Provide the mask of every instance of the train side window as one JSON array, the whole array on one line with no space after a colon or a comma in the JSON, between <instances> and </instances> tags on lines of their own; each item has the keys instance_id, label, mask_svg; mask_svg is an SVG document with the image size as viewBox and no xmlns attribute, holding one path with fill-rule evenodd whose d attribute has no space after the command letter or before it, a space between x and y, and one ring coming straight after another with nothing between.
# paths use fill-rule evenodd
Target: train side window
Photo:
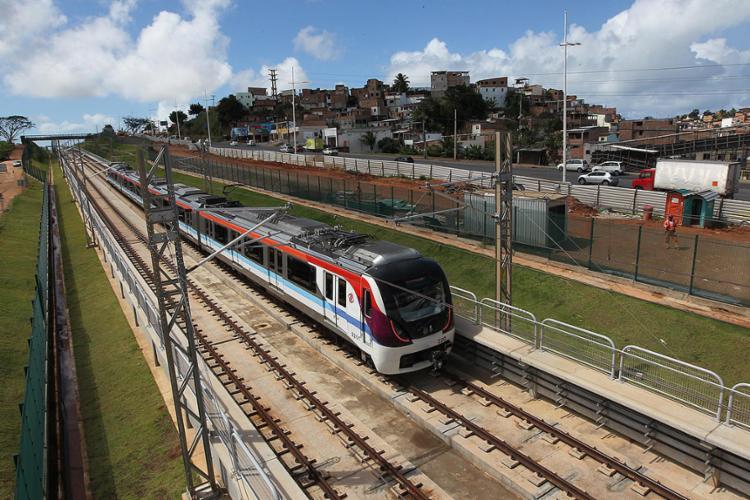
<instances>
[{"instance_id":1,"label":"train side window","mask_svg":"<svg viewBox=\"0 0 750 500\"><path fill-rule=\"evenodd\" d=\"M343 307L346 307L347 299L347 282L342 278L338 278L338 304Z\"/></svg>"},{"instance_id":2,"label":"train side window","mask_svg":"<svg viewBox=\"0 0 750 500\"><path fill-rule=\"evenodd\" d=\"M186 212L184 208L178 207L178 220L182 222L186 222Z\"/></svg>"},{"instance_id":3,"label":"train side window","mask_svg":"<svg viewBox=\"0 0 750 500\"><path fill-rule=\"evenodd\" d=\"M310 291L315 291L316 287L315 282L316 275L315 268L306 262L292 256L287 256L287 270L288 278L293 282Z\"/></svg>"},{"instance_id":4,"label":"train side window","mask_svg":"<svg viewBox=\"0 0 750 500\"><path fill-rule=\"evenodd\" d=\"M249 244L244 247L245 251L245 255L252 260L261 264L263 264L263 246L259 244L255 243L256 244Z\"/></svg>"},{"instance_id":5,"label":"train side window","mask_svg":"<svg viewBox=\"0 0 750 500\"><path fill-rule=\"evenodd\" d=\"M369 290L365 289L363 293L362 303L362 307L364 316L369 318L371 315L371 308L372 310L371 301L371 294Z\"/></svg>"},{"instance_id":6,"label":"train side window","mask_svg":"<svg viewBox=\"0 0 750 500\"><path fill-rule=\"evenodd\" d=\"M331 273L325 272L325 295L327 299L333 301L334 295L333 275Z\"/></svg>"},{"instance_id":7,"label":"train side window","mask_svg":"<svg viewBox=\"0 0 750 500\"><path fill-rule=\"evenodd\" d=\"M228 230L223 226L217 223L213 223L214 231L214 239L221 244L225 244L229 241L228 236Z\"/></svg>"}]
</instances>

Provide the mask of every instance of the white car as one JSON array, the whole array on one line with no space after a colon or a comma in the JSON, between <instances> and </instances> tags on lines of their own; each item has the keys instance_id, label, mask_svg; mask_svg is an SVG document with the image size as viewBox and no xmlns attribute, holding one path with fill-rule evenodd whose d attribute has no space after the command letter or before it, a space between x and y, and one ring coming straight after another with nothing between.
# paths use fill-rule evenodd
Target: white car
<instances>
[{"instance_id":1,"label":"white car","mask_svg":"<svg viewBox=\"0 0 750 500\"><path fill-rule=\"evenodd\" d=\"M247 145L250 146L255 146L256 144L255 140L251 139L250 138L247 142Z\"/></svg>"},{"instance_id":2,"label":"white car","mask_svg":"<svg viewBox=\"0 0 750 500\"><path fill-rule=\"evenodd\" d=\"M616 176L623 175L624 171L621 161L606 161L592 168L592 172L601 171L610 173Z\"/></svg>"},{"instance_id":3,"label":"white car","mask_svg":"<svg viewBox=\"0 0 750 500\"><path fill-rule=\"evenodd\" d=\"M590 170L589 166L587 161L582 159L567 159L565 166L566 171L576 171L580 173ZM563 168L563 163L557 165L557 169L561 172Z\"/></svg>"},{"instance_id":4,"label":"white car","mask_svg":"<svg viewBox=\"0 0 750 500\"><path fill-rule=\"evenodd\" d=\"M283 153L289 153L293 152L293 148L291 145L285 144L280 147L279 151Z\"/></svg>"},{"instance_id":5,"label":"white car","mask_svg":"<svg viewBox=\"0 0 750 500\"><path fill-rule=\"evenodd\" d=\"M338 154L338 150L334 148L328 147L327 147L323 149L322 152L324 155L337 156Z\"/></svg>"},{"instance_id":6,"label":"white car","mask_svg":"<svg viewBox=\"0 0 750 500\"><path fill-rule=\"evenodd\" d=\"M237 146L238 144L238 142L236 141L231 141L229 145L232 146Z\"/></svg>"},{"instance_id":7,"label":"white car","mask_svg":"<svg viewBox=\"0 0 750 500\"><path fill-rule=\"evenodd\" d=\"M611 185L616 186L619 182L618 178L614 176L608 172L600 171L596 171L585 174L578 176L578 183L582 185L590 184Z\"/></svg>"}]
</instances>

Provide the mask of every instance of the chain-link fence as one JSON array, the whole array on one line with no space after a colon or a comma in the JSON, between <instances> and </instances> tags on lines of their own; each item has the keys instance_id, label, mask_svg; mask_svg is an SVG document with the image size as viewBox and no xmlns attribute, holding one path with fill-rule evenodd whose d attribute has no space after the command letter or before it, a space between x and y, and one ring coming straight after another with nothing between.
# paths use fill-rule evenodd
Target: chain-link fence
<instances>
[{"instance_id":1,"label":"chain-link fence","mask_svg":"<svg viewBox=\"0 0 750 500\"><path fill-rule=\"evenodd\" d=\"M36 274L36 291L32 302L31 335L29 342L29 359L26 371L25 390L21 416L20 449L16 461L16 499L38 499L47 497L47 449L48 387L49 317L49 289L50 285L49 266L49 202L47 185L45 183L41 215Z\"/></svg>"},{"instance_id":2,"label":"chain-link fence","mask_svg":"<svg viewBox=\"0 0 750 500\"><path fill-rule=\"evenodd\" d=\"M552 209L547 205L529 209L516 205L513 216L515 249L545 256L549 259L621 276L646 283L669 287L695 295L724 302L750 305L750 244L731 240L735 233L728 232L727 237L679 232L676 248L666 248L664 232L653 225L642 225L639 221L580 216ZM287 169L242 164L225 160L191 158L177 160L177 168L204 176L207 184L214 179L250 186L382 217L397 219L437 231L489 243L495 238L494 199L471 192L453 192L397 183L389 184L347 176L338 176L333 172ZM549 199L561 197L550 193Z\"/></svg>"}]
</instances>

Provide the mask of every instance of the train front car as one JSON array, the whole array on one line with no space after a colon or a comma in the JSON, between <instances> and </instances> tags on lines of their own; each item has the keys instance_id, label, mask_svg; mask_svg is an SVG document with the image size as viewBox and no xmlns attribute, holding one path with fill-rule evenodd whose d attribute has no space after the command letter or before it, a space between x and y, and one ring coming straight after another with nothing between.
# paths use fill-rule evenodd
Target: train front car
<instances>
[{"instance_id":1,"label":"train front car","mask_svg":"<svg viewBox=\"0 0 750 500\"><path fill-rule=\"evenodd\" d=\"M449 285L442 268L434 261L424 257L410 249L415 255L370 267L364 277L372 291L373 307L366 311L365 318L378 345L372 354L374 364L379 372L387 374L407 373L431 367L440 368L451 350L454 340L454 326L451 295Z\"/></svg>"}]
</instances>

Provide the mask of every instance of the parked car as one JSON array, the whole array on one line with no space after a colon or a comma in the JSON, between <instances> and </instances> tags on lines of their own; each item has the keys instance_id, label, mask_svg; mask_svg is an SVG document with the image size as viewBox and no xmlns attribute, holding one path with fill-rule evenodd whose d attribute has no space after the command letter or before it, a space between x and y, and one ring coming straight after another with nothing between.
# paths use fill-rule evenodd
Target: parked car
<instances>
[{"instance_id":1,"label":"parked car","mask_svg":"<svg viewBox=\"0 0 750 500\"><path fill-rule=\"evenodd\" d=\"M13 163L13 167L20 167L22 166L22 162L18 160L14 160Z\"/></svg>"},{"instance_id":2,"label":"parked car","mask_svg":"<svg viewBox=\"0 0 750 500\"><path fill-rule=\"evenodd\" d=\"M305 151L304 145L298 144L296 147L296 153L304 153Z\"/></svg>"},{"instance_id":3,"label":"parked car","mask_svg":"<svg viewBox=\"0 0 750 500\"><path fill-rule=\"evenodd\" d=\"M279 151L283 153L289 153L293 152L293 148L291 145L287 144L284 144L280 146Z\"/></svg>"},{"instance_id":4,"label":"parked car","mask_svg":"<svg viewBox=\"0 0 750 500\"><path fill-rule=\"evenodd\" d=\"M335 148L329 147L327 147L323 149L322 152L324 155L337 156L338 154L338 150Z\"/></svg>"},{"instance_id":5,"label":"parked car","mask_svg":"<svg viewBox=\"0 0 750 500\"><path fill-rule=\"evenodd\" d=\"M400 156L395 158L395 161L399 162L403 162L414 163L414 159L412 157L408 156Z\"/></svg>"},{"instance_id":6,"label":"parked car","mask_svg":"<svg viewBox=\"0 0 750 500\"><path fill-rule=\"evenodd\" d=\"M606 161L593 167L591 172L600 171L608 172L616 176L624 175L624 171L623 167L622 162L618 161Z\"/></svg>"},{"instance_id":7,"label":"parked car","mask_svg":"<svg viewBox=\"0 0 750 500\"><path fill-rule=\"evenodd\" d=\"M614 185L618 185L619 179L612 174L608 172L600 171L596 171L585 174L578 176L578 183L582 185L589 184Z\"/></svg>"},{"instance_id":8,"label":"parked car","mask_svg":"<svg viewBox=\"0 0 750 500\"><path fill-rule=\"evenodd\" d=\"M228 144L231 146L237 146L238 144L238 142L236 141L232 141Z\"/></svg>"},{"instance_id":9,"label":"parked car","mask_svg":"<svg viewBox=\"0 0 750 500\"><path fill-rule=\"evenodd\" d=\"M566 171L576 171L580 173L590 170L589 165L587 161L582 159L568 159L565 166ZM557 166L558 171L562 171L563 167L562 163Z\"/></svg>"},{"instance_id":10,"label":"parked car","mask_svg":"<svg viewBox=\"0 0 750 500\"><path fill-rule=\"evenodd\" d=\"M250 138L247 142L247 145L250 146L255 146L256 144L255 140L251 139Z\"/></svg>"}]
</instances>

